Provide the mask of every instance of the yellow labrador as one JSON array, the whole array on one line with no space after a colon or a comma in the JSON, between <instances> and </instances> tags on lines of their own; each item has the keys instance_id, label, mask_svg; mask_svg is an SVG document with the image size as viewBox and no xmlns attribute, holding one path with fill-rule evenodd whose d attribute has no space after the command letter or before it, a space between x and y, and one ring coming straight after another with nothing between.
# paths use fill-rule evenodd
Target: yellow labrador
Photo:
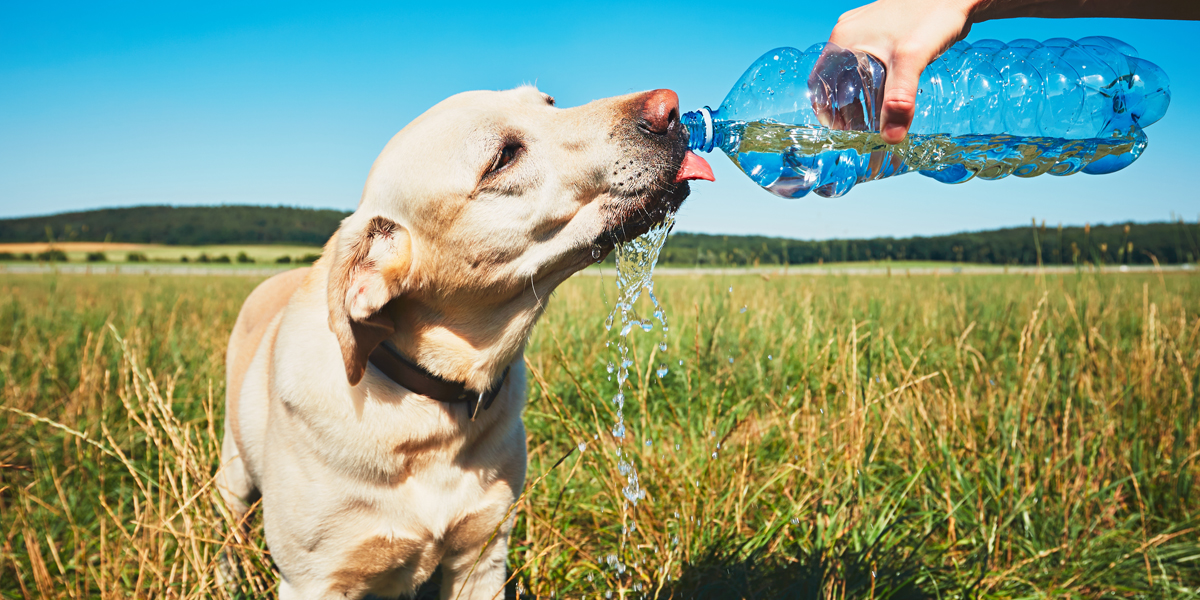
<instances>
[{"instance_id":1,"label":"yellow labrador","mask_svg":"<svg viewBox=\"0 0 1200 600\"><path fill-rule=\"evenodd\" d=\"M468 92L448 98L410 123L387 144L370 171L357 211L345 219L315 266L278 275L261 284L248 298L232 332L227 355L227 399L220 490L239 519L261 494L267 545L282 576L281 599L393 597L413 592L439 565L443 568L442 598L487 599L503 595L510 506L523 488L526 466L523 348L554 287L620 242L640 234L686 198L689 179L712 179L706 162L688 151L674 92L661 90L601 100L573 109L556 109L552 98L529 86L502 92Z\"/></svg>"}]
</instances>

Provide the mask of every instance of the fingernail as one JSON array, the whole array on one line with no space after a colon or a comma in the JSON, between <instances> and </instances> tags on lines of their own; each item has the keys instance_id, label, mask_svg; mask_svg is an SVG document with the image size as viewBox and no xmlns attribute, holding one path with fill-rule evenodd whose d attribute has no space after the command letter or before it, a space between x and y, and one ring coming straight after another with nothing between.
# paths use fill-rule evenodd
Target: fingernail
<instances>
[{"instance_id":1,"label":"fingernail","mask_svg":"<svg viewBox=\"0 0 1200 600\"><path fill-rule=\"evenodd\" d=\"M906 129L903 125L895 124L886 124L881 131L881 136L887 143L895 144L903 141L906 134Z\"/></svg>"}]
</instances>

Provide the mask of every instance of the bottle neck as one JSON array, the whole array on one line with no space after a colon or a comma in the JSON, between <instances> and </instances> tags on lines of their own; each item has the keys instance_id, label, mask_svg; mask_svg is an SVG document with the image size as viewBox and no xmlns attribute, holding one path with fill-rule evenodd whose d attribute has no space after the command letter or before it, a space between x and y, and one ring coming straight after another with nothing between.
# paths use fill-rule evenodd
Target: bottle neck
<instances>
[{"instance_id":1,"label":"bottle neck","mask_svg":"<svg viewBox=\"0 0 1200 600\"><path fill-rule=\"evenodd\" d=\"M687 128L689 135L689 150L697 150L707 152L711 152L714 146L715 130L711 109L706 106L698 110L685 113L680 119L681 123Z\"/></svg>"}]
</instances>

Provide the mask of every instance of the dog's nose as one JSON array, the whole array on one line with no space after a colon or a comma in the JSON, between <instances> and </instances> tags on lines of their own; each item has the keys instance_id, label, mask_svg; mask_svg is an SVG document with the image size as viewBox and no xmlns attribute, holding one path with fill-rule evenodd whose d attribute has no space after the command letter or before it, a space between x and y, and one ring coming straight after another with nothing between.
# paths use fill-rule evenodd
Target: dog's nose
<instances>
[{"instance_id":1,"label":"dog's nose","mask_svg":"<svg viewBox=\"0 0 1200 600\"><path fill-rule=\"evenodd\" d=\"M644 129L651 133L661 135L667 133L672 124L679 120L679 107L677 94L673 91L668 89L656 89L646 94L642 110L641 119Z\"/></svg>"}]
</instances>

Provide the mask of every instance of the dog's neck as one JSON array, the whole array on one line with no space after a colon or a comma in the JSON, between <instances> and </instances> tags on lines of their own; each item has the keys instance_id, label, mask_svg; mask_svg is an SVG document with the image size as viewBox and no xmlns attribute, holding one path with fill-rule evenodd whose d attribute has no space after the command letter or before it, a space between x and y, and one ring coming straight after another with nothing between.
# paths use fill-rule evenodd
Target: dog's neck
<instances>
[{"instance_id":1,"label":"dog's neck","mask_svg":"<svg viewBox=\"0 0 1200 600\"><path fill-rule=\"evenodd\" d=\"M402 354L429 372L447 380L464 383L469 389L484 390L489 389L506 367L521 356L526 341L542 309L541 302L528 303L520 298L499 307L493 307L487 311L434 308L416 301L402 299L388 308L396 329L389 341Z\"/></svg>"}]
</instances>

